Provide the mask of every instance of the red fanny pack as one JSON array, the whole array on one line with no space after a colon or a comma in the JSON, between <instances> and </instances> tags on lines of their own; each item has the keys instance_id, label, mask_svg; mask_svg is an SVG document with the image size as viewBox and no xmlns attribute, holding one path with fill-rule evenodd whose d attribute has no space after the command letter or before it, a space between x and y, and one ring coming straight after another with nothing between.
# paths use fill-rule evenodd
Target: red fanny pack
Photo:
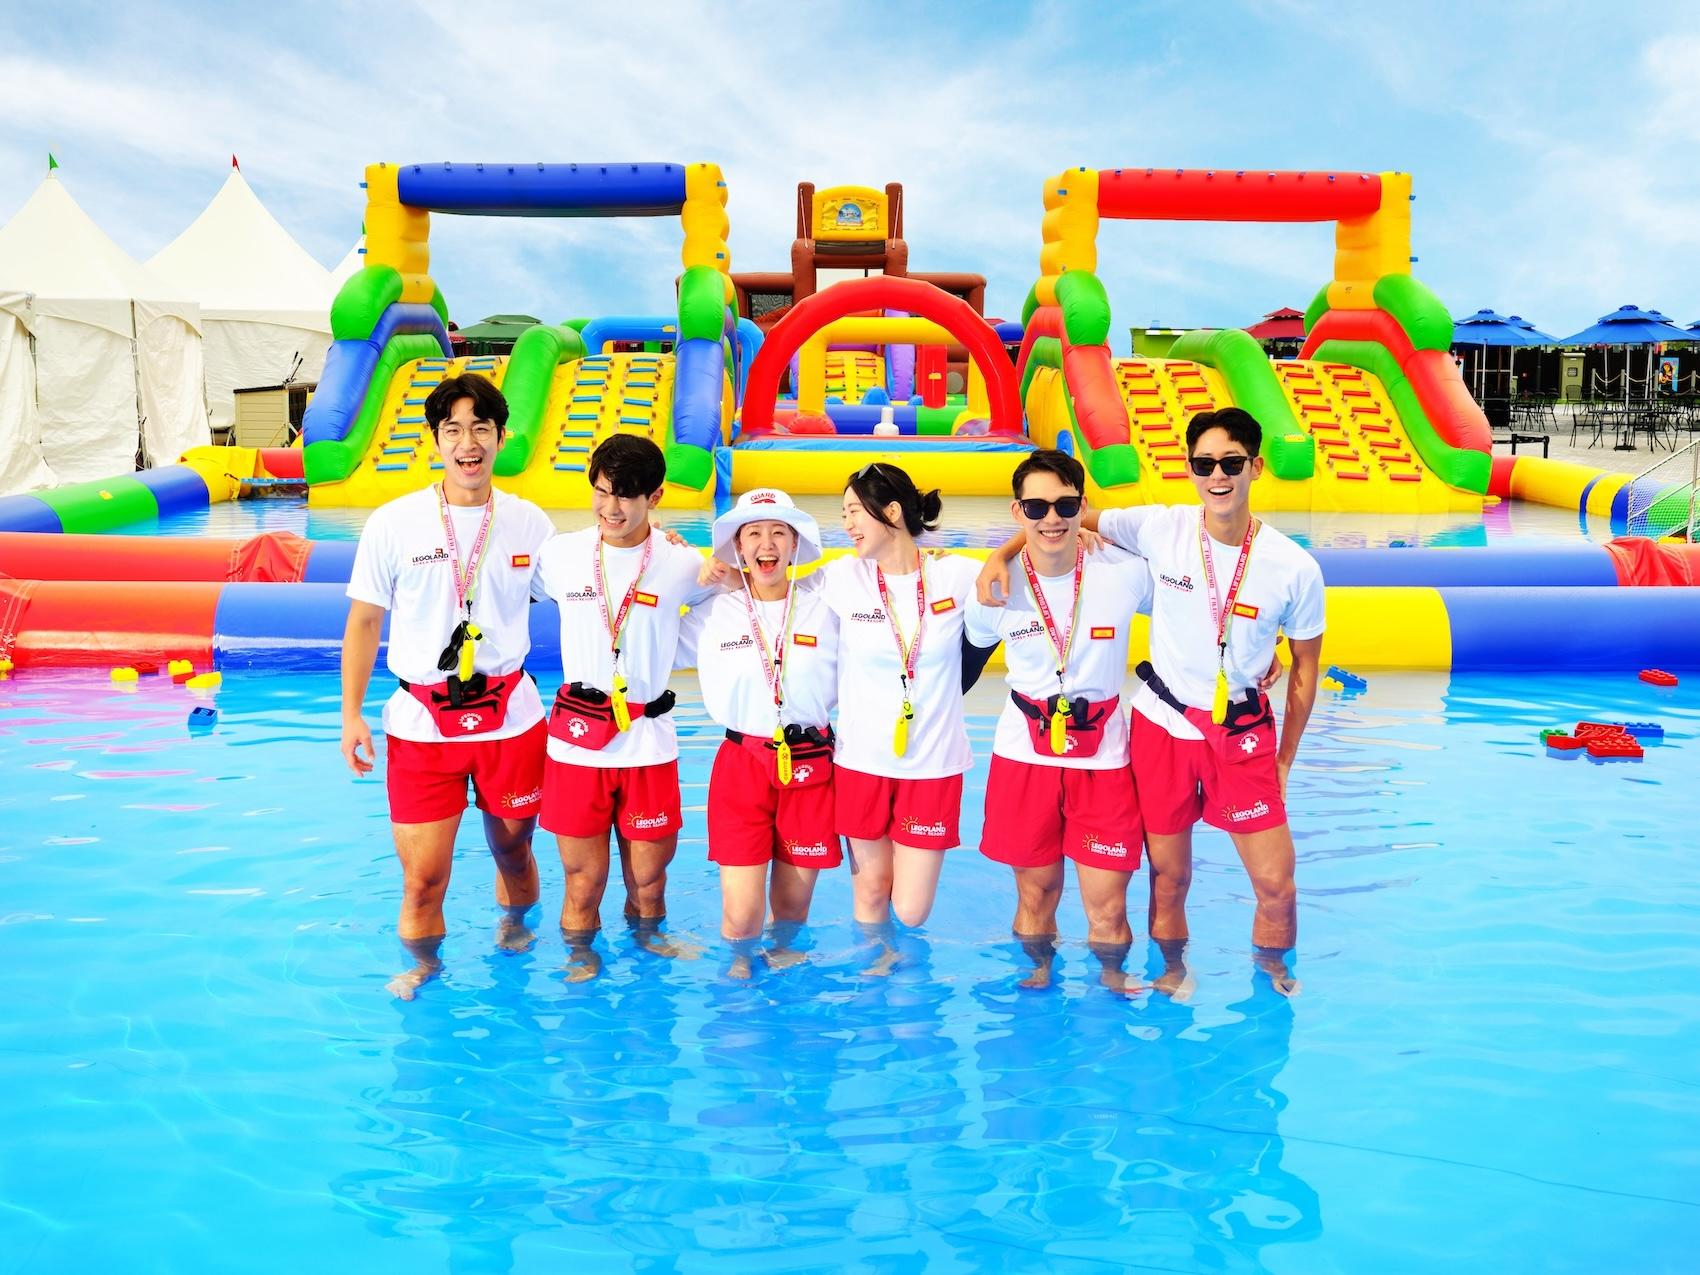
<instances>
[{"instance_id":1,"label":"red fanny pack","mask_svg":"<svg viewBox=\"0 0 1700 1275\"><path fill-rule=\"evenodd\" d=\"M510 695L526 672L520 671L498 676L476 673L468 679L451 678L444 682L425 685L402 681L401 686L430 712L438 730L447 739L487 734L504 724Z\"/></svg>"},{"instance_id":2,"label":"red fanny pack","mask_svg":"<svg viewBox=\"0 0 1700 1275\"><path fill-rule=\"evenodd\" d=\"M1011 700L1022 713L1034 752L1042 758L1088 758L1096 756L1103 739L1104 725L1118 709L1119 696L1099 701L1089 701L1081 696L1068 701L1058 694L1042 700L1011 690ZM1061 755L1052 750L1051 723L1060 702L1067 716L1065 728L1065 749Z\"/></svg>"},{"instance_id":3,"label":"red fanny pack","mask_svg":"<svg viewBox=\"0 0 1700 1275\"><path fill-rule=\"evenodd\" d=\"M559 688L549 717L548 733L551 737L579 748L600 751L621 733L609 695L597 688L575 682ZM628 700L629 716L634 721L641 717L658 717L672 710L675 700L674 692L668 690L655 700L645 703Z\"/></svg>"},{"instance_id":4,"label":"red fanny pack","mask_svg":"<svg viewBox=\"0 0 1700 1275\"><path fill-rule=\"evenodd\" d=\"M1184 709L1184 716L1198 729L1212 748L1219 763L1235 765L1271 758L1277 749L1275 717L1268 696L1250 689L1244 699L1229 704L1224 722L1220 724L1213 722L1209 712L1189 706Z\"/></svg>"},{"instance_id":5,"label":"red fanny pack","mask_svg":"<svg viewBox=\"0 0 1700 1275\"><path fill-rule=\"evenodd\" d=\"M789 784L781 780L778 767L778 746L772 739L728 730L727 736L732 742L761 756L765 771L773 788L780 790L809 788L823 785L831 781L833 774L834 743L830 728L803 728L792 724L785 728L786 741L790 748L792 769Z\"/></svg>"}]
</instances>

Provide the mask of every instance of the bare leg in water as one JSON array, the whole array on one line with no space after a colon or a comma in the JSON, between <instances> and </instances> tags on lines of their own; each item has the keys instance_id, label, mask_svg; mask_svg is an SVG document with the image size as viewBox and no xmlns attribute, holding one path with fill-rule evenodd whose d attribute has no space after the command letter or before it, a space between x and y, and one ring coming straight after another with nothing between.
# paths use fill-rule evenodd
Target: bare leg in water
<instances>
[{"instance_id":1,"label":"bare leg in water","mask_svg":"<svg viewBox=\"0 0 1700 1275\"><path fill-rule=\"evenodd\" d=\"M1013 869L1017 891L1017 908L1011 930L1034 968L1017 985L1026 990L1043 990L1051 987L1056 949L1056 914L1063 887L1063 862L1059 859L1056 863L1040 867Z\"/></svg>"}]
</instances>

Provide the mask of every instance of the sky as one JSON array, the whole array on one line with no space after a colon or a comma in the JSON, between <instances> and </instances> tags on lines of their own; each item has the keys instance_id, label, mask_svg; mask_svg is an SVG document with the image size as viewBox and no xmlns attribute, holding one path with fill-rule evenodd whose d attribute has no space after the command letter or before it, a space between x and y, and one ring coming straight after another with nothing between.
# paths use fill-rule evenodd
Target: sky
<instances>
[{"instance_id":1,"label":"sky","mask_svg":"<svg viewBox=\"0 0 1700 1275\"><path fill-rule=\"evenodd\" d=\"M1413 270L1459 316L1483 307L1519 314L1561 337L1626 302L1659 309L1685 325L1700 316L1700 7L1556 2L1379 6L1276 0L1258 4L769 2L459 5L444 3L102 4L16 0L0 11L0 220L11 216L41 180L51 150L69 191L118 244L143 261L185 228L219 189L234 153L259 197L314 257L334 266L359 235L364 165L386 161L716 161L727 179L734 270L788 270L796 184L904 184L911 269L984 273L989 314L1015 318L1037 271L1043 181L1068 167L1280 168L1413 173ZM433 217L432 272L461 324L501 311L546 318L670 312L682 238L677 219L548 220ZM1239 326L1283 304L1303 308L1332 272L1331 226L1113 222L1100 228L1099 267L1118 325Z\"/></svg>"}]
</instances>

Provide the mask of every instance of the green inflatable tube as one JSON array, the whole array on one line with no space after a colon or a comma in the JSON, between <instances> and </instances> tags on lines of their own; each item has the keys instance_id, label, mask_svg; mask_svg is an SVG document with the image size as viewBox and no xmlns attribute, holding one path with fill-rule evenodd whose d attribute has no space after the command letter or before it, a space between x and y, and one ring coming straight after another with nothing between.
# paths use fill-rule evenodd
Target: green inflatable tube
<instances>
[{"instance_id":1,"label":"green inflatable tube","mask_svg":"<svg viewBox=\"0 0 1700 1275\"><path fill-rule=\"evenodd\" d=\"M441 346L433 334L411 334L394 337L386 346L372 375L360 413L343 439L319 441L306 445L303 456L304 474L309 484L345 481L354 472L367 452L393 378L403 364L425 358L442 358Z\"/></svg>"},{"instance_id":2,"label":"green inflatable tube","mask_svg":"<svg viewBox=\"0 0 1700 1275\"><path fill-rule=\"evenodd\" d=\"M137 523L155 521L158 517L158 504L153 492L133 476L121 475L110 478L36 491L30 494L53 509L60 519L62 532L69 534L94 534Z\"/></svg>"},{"instance_id":3,"label":"green inflatable tube","mask_svg":"<svg viewBox=\"0 0 1700 1275\"><path fill-rule=\"evenodd\" d=\"M542 438L545 412L558 365L584 357L585 349L581 335L571 327L538 325L525 330L516 341L506 368L501 389L510 409L506 439L493 467L497 476L512 477L524 472Z\"/></svg>"},{"instance_id":4,"label":"green inflatable tube","mask_svg":"<svg viewBox=\"0 0 1700 1275\"><path fill-rule=\"evenodd\" d=\"M679 320L675 348L691 339L706 339L721 342L726 321L725 283L720 271L708 266L693 266L685 270L679 283Z\"/></svg>"},{"instance_id":5,"label":"green inflatable tube","mask_svg":"<svg viewBox=\"0 0 1700 1275\"><path fill-rule=\"evenodd\" d=\"M1329 285L1324 284L1318 291L1305 311L1304 316L1304 330L1307 335L1312 331L1320 317L1330 309L1327 298Z\"/></svg>"},{"instance_id":6,"label":"green inflatable tube","mask_svg":"<svg viewBox=\"0 0 1700 1275\"><path fill-rule=\"evenodd\" d=\"M1300 481L1312 478L1315 472L1315 441L1294 417L1289 402L1268 359L1258 342L1242 329L1197 330L1183 334L1171 348L1169 357L1192 361L1213 368L1223 376L1235 403L1255 417L1263 430L1262 454L1270 473L1279 479Z\"/></svg>"},{"instance_id":7,"label":"green inflatable tube","mask_svg":"<svg viewBox=\"0 0 1700 1275\"><path fill-rule=\"evenodd\" d=\"M1415 391L1400 369L1392 353L1379 343L1348 341L1324 341L1312 356L1318 361L1343 363L1373 374L1381 380L1406 431L1424 464L1443 481L1456 488L1481 494L1487 494L1493 459L1484 452L1453 447L1442 439L1423 410Z\"/></svg>"},{"instance_id":8,"label":"green inflatable tube","mask_svg":"<svg viewBox=\"0 0 1700 1275\"><path fill-rule=\"evenodd\" d=\"M399 302L403 289L401 274L391 267L380 265L368 265L356 272L343 284L332 304L329 316L333 340L366 340L370 338L383 312L392 304Z\"/></svg>"},{"instance_id":9,"label":"green inflatable tube","mask_svg":"<svg viewBox=\"0 0 1700 1275\"><path fill-rule=\"evenodd\" d=\"M1111 310L1106 290L1094 273L1082 270L1065 273L1057 282L1056 291L1063 318L1064 331L1071 346L1103 345L1107 342L1111 321Z\"/></svg>"},{"instance_id":10,"label":"green inflatable tube","mask_svg":"<svg viewBox=\"0 0 1700 1275\"><path fill-rule=\"evenodd\" d=\"M1377 305L1393 316L1416 349L1449 350L1454 332L1453 320L1435 294L1425 285L1410 275L1385 275L1375 284L1372 295Z\"/></svg>"}]
</instances>

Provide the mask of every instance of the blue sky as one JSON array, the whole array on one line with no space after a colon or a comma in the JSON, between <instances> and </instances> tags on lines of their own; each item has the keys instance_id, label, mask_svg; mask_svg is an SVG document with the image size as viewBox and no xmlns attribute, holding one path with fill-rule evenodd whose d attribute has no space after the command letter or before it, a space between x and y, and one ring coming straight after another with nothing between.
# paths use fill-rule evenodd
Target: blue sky
<instances>
[{"instance_id":1,"label":"blue sky","mask_svg":"<svg viewBox=\"0 0 1700 1275\"><path fill-rule=\"evenodd\" d=\"M1685 324L1700 315L1700 6L1499 3L1494 5L1174 4L512 4L483 10L427 0L410 4L11 4L0 15L0 219L28 198L52 149L70 191L119 244L143 259L174 237L218 190L233 151L258 194L313 255L334 265L359 233L362 166L388 160L715 160L727 173L734 269L787 269L796 181L905 185L912 268L985 273L989 312L1014 314L1036 272L1043 179L1072 165L1402 170L1415 174L1414 269L1458 315L1483 306L1520 313L1560 336L1627 301L1661 309ZM432 270L462 323L499 310L550 318L669 309L681 235L676 220L548 221L435 218ZM1333 232L1326 226L1113 223L1100 236L1100 266L1119 324L1237 325L1283 303L1303 307L1330 272Z\"/></svg>"}]
</instances>

